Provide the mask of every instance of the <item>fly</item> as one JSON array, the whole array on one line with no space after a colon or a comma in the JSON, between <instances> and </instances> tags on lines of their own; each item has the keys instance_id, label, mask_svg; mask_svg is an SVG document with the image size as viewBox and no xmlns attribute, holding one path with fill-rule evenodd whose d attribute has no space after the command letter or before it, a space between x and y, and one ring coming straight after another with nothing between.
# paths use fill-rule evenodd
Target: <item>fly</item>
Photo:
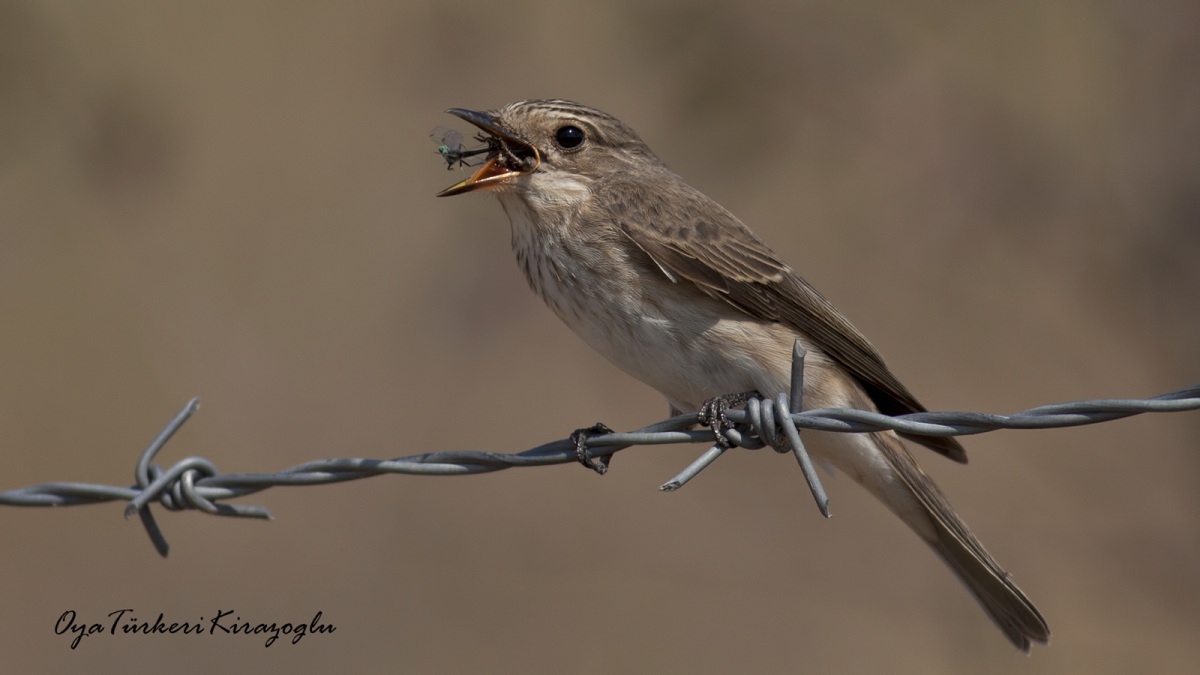
<instances>
[{"instance_id":1,"label":"fly","mask_svg":"<svg viewBox=\"0 0 1200 675\"><path fill-rule=\"evenodd\" d=\"M480 135L474 140L487 143L486 147L471 149L467 149L463 141L462 134L458 131L439 126L432 131L430 137L438 147L436 151L446 161L448 170L453 169L456 164L461 167L472 167L481 164L485 158L480 156L495 151L497 143L493 140Z\"/></svg>"}]
</instances>

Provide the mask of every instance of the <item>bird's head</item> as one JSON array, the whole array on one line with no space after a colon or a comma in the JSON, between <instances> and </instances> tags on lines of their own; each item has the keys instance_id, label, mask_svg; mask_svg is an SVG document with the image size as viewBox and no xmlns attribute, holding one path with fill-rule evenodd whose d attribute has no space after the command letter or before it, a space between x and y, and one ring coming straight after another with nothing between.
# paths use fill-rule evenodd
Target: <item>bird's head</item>
<instances>
[{"instance_id":1,"label":"bird's head","mask_svg":"<svg viewBox=\"0 0 1200 675\"><path fill-rule=\"evenodd\" d=\"M493 111L476 111L454 108L447 111L481 129L490 147L487 160L472 176L442 191L438 196L450 196L480 190L494 190L502 193L556 193L588 188L594 180L637 166L660 165L659 161L635 132L621 121L601 111L571 101L538 99L518 102Z\"/></svg>"}]
</instances>

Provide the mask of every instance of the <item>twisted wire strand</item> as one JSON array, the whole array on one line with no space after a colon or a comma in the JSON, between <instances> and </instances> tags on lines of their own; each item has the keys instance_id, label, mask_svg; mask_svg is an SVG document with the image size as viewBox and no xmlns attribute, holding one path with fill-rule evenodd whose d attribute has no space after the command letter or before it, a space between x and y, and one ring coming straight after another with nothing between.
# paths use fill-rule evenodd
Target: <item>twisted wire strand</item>
<instances>
[{"instance_id":1,"label":"twisted wire strand","mask_svg":"<svg viewBox=\"0 0 1200 675\"><path fill-rule=\"evenodd\" d=\"M186 457L166 469L151 463L174 434L198 409L198 399L192 399L174 416L137 458L134 485L126 487L74 482L53 482L0 492L0 506L68 506L125 500L125 518L138 515L158 553L165 557L170 549L149 508L154 501L169 510L198 510L213 515L270 519L270 513L261 506L220 503L275 487L317 485L356 480L384 474L458 475L485 473L517 467L543 466L578 462L576 447L570 439L555 440L516 454L474 451L443 451L418 454L393 459L335 458L311 461L278 472L221 474L212 462L201 457ZM1200 409L1200 383L1147 399L1097 399L1045 405L1008 415L967 412L929 412L894 416L847 408L824 408L800 412L804 354L798 344L793 359L792 396L781 394L774 399L751 398L742 410L728 410L725 415L732 426L722 432L732 445L747 449L768 447L795 455L820 511L828 517L828 500L802 442L798 429L856 433L890 430L929 436L971 435L1003 429L1049 429L1099 423L1146 413L1180 412ZM679 489L728 450L709 429L694 429L699 415L690 412L632 431L592 436L585 441L590 456L607 457L632 446L709 442L712 446L660 489L667 492Z\"/></svg>"}]
</instances>

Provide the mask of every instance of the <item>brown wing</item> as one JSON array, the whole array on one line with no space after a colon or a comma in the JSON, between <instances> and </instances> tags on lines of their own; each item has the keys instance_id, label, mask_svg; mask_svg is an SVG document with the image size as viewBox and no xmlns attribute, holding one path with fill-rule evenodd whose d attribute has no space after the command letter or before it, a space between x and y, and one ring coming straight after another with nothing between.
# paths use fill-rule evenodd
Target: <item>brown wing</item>
<instances>
[{"instance_id":1,"label":"brown wing","mask_svg":"<svg viewBox=\"0 0 1200 675\"><path fill-rule=\"evenodd\" d=\"M822 350L855 377L882 413L892 415L922 412L926 410L887 368L877 350L822 296L785 264L737 218L696 190L675 178L669 188L669 198L661 192L662 182L655 181L656 193L645 190L642 183L622 180L620 185L607 186L600 194L637 196L619 203L603 206L619 216L618 226L672 281L685 280L712 297L721 299L757 319L783 323L811 337ZM965 449L953 438L900 434L958 462L966 463ZM683 227L663 224L668 202L671 210L669 223L686 223Z\"/></svg>"}]
</instances>

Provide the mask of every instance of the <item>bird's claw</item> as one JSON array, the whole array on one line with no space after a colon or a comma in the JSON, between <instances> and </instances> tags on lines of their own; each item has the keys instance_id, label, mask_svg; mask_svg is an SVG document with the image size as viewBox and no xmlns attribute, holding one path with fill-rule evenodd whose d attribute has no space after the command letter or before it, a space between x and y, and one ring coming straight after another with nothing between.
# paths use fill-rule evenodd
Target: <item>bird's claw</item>
<instances>
[{"instance_id":1,"label":"bird's claw","mask_svg":"<svg viewBox=\"0 0 1200 675\"><path fill-rule=\"evenodd\" d=\"M614 433L613 429L599 422L589 427L578 429L571 433L569 438L574 443L576 457L579 463L600 475L604 475L608 469L611 457L607 455L595 458L590 455L587 448L587 441L592 436Z\"/></svg>"},{"instance_id":2,"label":"bird's claw","mask_svg":"<svg viewBox=\"0 0 1200 675\"><path fill-rule=\"evenodd\" d=\"M746 402L753 397L762 397L756 390L737 394L727 394L709 399L704 402L698 412L698 419L699 423L709 428L714 434L716 438L716 444L722 448L728 449L734 445L725 434L726 430L731 429L734 425L727 419L726 410Z\"/></svg>"}]
</instances>

